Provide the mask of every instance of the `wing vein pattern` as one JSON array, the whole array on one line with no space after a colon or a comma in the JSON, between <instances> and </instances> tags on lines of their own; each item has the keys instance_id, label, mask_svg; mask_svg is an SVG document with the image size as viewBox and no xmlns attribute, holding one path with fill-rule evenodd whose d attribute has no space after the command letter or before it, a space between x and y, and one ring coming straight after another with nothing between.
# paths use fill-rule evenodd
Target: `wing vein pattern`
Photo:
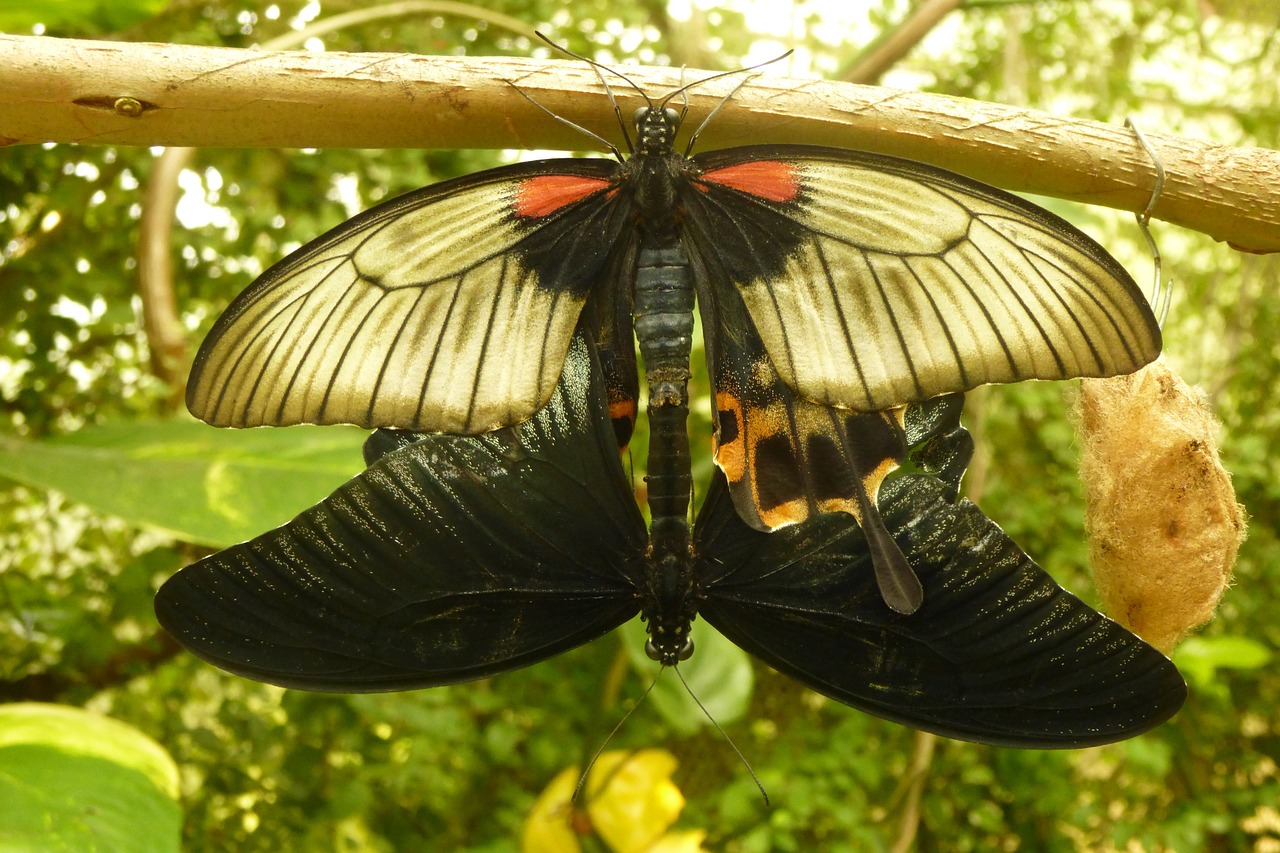
<instances>
[{"instance_id":1,"label":"wing vein pattern","mask_svg":"<svg viewBox=\"0 0 1280 853\"><path fill-rule=\"evenodd\" d=\"M270 268L218 319L197 356L188 388L188 408L203 421L222 426L339 423L474 435L527 420L550 399L582 307L618 235L620 222L605 183L619 167L610 160L571 160L506 167L435 185L373 207ZM566 174L589 177L600 190L523 216L515 200L523 188L539 177Z\"/></svg>"},{"instance_id":2,"label":"wing vein pattern","mask_svg":"<svg viewBox=\"0 0 1280 853\"><path fill-rule=\"evenodd\" d=\"M1060 218L1011 194L923 164L874 154L805 146L754 146L700 154L693 158L706 178L695 178L680 199L697 214L686 218L686 237L692 252L719 279L702 286L736 288L781 378L805 400L862 411L879 411L990 383L1112 375L1134 371L1159 353L1160 335L1148 305L1130 276L1094 241ZM789 174L795 197L784 202L715 180L717 170L773 159L777 175Z\"/></svg>"}]
</instances>

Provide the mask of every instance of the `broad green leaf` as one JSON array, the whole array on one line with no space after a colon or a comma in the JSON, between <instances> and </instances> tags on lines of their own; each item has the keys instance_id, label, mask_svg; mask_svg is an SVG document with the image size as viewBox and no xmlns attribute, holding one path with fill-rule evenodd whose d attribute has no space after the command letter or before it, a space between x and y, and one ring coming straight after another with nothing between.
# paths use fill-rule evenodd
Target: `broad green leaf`
<instances>
[{"instance_id":1,"label":"broad green leaf","mask_svg":"<svg viewBox=\"0 0 1280 853\"><path fill-rule=\"evenodd\" d=\"M691 630L695 651L690 659L679 665L685 684L672 672L662 673L649 696L649 700L668 723L680 733L691 734L709 723L708 712L721 726L734 722L746 713L753 693L754 677L750 656L701 619L694 623ZM635 618L621 629L621 634L632 668L644 678L652 678L657 671L656 665L644 652L647 636L642 622ZM690 690L707 710L705 714L690 695Z\"/></svg>"},{"instance_id":2,"label":"broad green leaf","mask_svg":"<svg viewBox=\"0 0 1280 853\"><path fill-rule=\"evenodd\" d=\"M65 851L118 851L122 853L168 853L179 850L182 814L178 804L178 767L161 746L137 730L115 720L70 707L36 703L0 705L0 849L7 853Z\"/></svg>"},{"instance_id":3,"label":"broad green leaf","mask_svg":"<svg viewBox=\"0 0 1280 853\"><path fill-rule=\"evenodd\" d=\"M21 3L16 2L0 4L0 32L30 33L37 24L49 29L71 27L81 30L87 26L109 32L126 28L158 14L164 7L166 0L27 0Z\"/></svg>"},{"instance_id":4,"label":"broad green leaf","mask_svg":"<svg viewBox=\"0 0 1280 853\"><path fill-rule=\"evenodd\" d=\"M56 490L73 500L140 525L159 528L188 541L220 547L240 542L281 524L324 497L363 468L360 448L364 431L333 427L294 427L282 429L222 430L191 421L106 424L47 441L31 442L0 435L0 475L37 488Z\"/></svg>"},{"instance_id":5,"label":"broad green leaf","mask_svg":"<svg viewBox=\"0 0 1280 853\"><path fill-rule=\"evenodd\" d=\"M1270 649L1258 641L1243 636L1212 636L1208 637L1193 637L1185 641L1177 648L1173 659L1188 681L1202 688L1209 688L1215 680L1218 669L1255 670L1269 663L1272 657Z\"/></svg>"}]
</instances>

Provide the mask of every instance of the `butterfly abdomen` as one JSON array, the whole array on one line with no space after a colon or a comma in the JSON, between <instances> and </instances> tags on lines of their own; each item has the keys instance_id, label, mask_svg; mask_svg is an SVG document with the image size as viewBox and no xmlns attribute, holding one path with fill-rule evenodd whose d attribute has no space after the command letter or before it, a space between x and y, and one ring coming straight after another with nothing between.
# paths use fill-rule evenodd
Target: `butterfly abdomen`
<instances>
[{"instance_id":1,"label":"butterfly abdomen","mask_svg":"<svg viewBox=\"0 0 1280 853\"><path fill-rule=\"evenodd\" d=\"M693 328L694 282L687 255L674 235L661 239L647 233L639 251L634 289L633 324L644 362L649 391L648 416L651 433L646 481L651 514L649 587L642 606L650 637L646 650L650 657L671 666L693 654L688 631L697 605L692 595L691 531L688 518L692 489L691 465L687 430L689 378Z\"/></svg>"},{"instance_id":2,"label":"butterfly abdomen","mask_svg":"<svg viewBox=\"0 0 1280 853\"><path fill-rule=\"evenodd\" d=\"M644 362L649 391L648 413L651 432L647 480L655 550L688 551L688 510L692 485L687 431L688 391L693 325L694 287L686 255L677 242L664 246L643 246L639 254L634 293L634 329Z\"/></svg>"}]
</instances>

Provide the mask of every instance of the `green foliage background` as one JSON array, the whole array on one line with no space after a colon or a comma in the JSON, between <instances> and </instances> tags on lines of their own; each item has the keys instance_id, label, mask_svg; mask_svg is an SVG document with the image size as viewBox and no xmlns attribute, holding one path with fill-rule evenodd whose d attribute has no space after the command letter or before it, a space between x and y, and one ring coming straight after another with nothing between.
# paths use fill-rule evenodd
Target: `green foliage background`
<instances>
[{"instance_id":1,"label":"green foliage background","mask_svg":"<svg viewBox=\"0 0 1280 853\"><path fill-rule=\"evenodd\" d=\"M1280 845L1279 731L1280 684L1268 655L1280 647L1280 624L1270 615L1280 589L1280 459L1268 451L1280 442L1277 260L1236 254L1201 235L1156 224L1156 235L1178 292L1165 332L1168 356L1190 380L1203 386L1223 423L1221 450L1253 522L1235 579L1215 621L1177 655L1193 686L1188 705L1172 723L1131 742L1079 752L1022 752L940 741L928 762L918 815L905 795L917 735L816 697L760 667L746 713L727 727L777 804L767 811L731 750L714 731L672 725L648 704L626 722L614 745L666 745L682 760L676 780L690 800L680 825L706 828L716 850L889 850L905 824L916 826L920 850L1265 850ZM167 574L207 552L208 536L184 539L107 515L38 484L55 463L42 461L26 473L10 465L0 478L0 701L41 700L88 707L134 726L160 742L179 764L187 850L513 850L533 797L560 769L587 757L649 682L611 637L536 667L472 684L406 694L333 697L282 691L221 673L177 649L158 631L149 604ZM152 376L135 293L137 226L152 150L27 145L0 151L0 445L16 459L31 440L49 453L75 445L79 431L103 426L119 436L176 418L172 389ZM1246 0L1064 3L990 2L969 2L901 63L890 83L1116 122L1132 113L1146 130L1189 135L1229 146L1280 147L1280 55L1273 4ZM223 219L176 231L179 306L194 345L227 301L267 265L350 215L336 189L339 176L355 181L362 207L419 185L499 163L496 152L204 150L196 156L191 193L223 211ZM1029 384L975 394L967 421L979 439L985 511L1067 587L1091 600L1074 445L1062 385ZM519 17L595 58L733 68L757 37L750 18L722 7L676 22L662 3L580 1L569 15L558 3L489 1L478 6ZM314 18L316 3L256 0L76 3L33 3L26 18L8 11L0 26L19 34L41 21L49 35L247 47L285 32L300 11ZM326 36L328 49L528 55L541 49L526 39L457 14L425 14ZM855 26L833 31L819 4L791 6L795 40L830 75L907 10L904 1L867 0ZM1129 216L1049 202L1107 245L1143 281L1150 261ZM148 497L153 504L200 496L200 473L164 454L143 453L155 439L129 445L171 489ZM323 458L341 482L343 449ZM325 15L371 4L324 2ZM264 510L259 530L279 521ZM89 481L100 463L82 462Z\"/></svg>"}]
</instances>

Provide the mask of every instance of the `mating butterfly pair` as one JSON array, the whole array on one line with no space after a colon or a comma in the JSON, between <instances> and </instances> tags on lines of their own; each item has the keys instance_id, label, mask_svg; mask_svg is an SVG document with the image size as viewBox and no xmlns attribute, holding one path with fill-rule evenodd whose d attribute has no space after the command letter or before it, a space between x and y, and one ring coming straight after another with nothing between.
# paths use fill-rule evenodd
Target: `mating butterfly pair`
<instances>
[{"instance_id":1,"label":"mating butterfly pair","mask_svg":"<svg viewBox=\"0 0 1280 853\"><path fill-rule=\"evenodd\" d=\"M924 604L910 616L886 608L876 585L866 538L850 516L833 512L770 534L752 530L734 509L723 473L716 474L671 596L620 460L593 341L580 334L571 343L562 377L550 401L530 421L473 438L377 430L364 446L370 468L288 524L184 568L161 588L155 606L162 625L201 658L234 673L288 687L349 692L401 690L455 683L534 663L601 636L638 613L676 635L698 614L746 651L820 692L865 711L942 735L992 744L1040 748L1088 746L1135 735L1169 718L1183 703L1186 685L1166 657L1060 588L975 506L955 494L973 444L959 424L962 396L950 395L908 408L903 423L915 470L887 480L880 496L884 522L923 584Z\"/></svg>"},{"instance_id":2,"label":"mating butterfly pair","mask_svg":"<svg viewBox=\"0 0 1280 853\"><path fill-rule=\"evenodd\" d=\"M648 620L653 658L672 664L689 654L687 627L698 612L753 653L838 699L936 731L999 743L1077 745L1124 736L1166 718L1186 690L1166 659L1106 620L1084 644L1061 649L1050 638L1092 612L1073 599L1034 614L1014 605L1020 586L987 576L1025 559L976 509L951 510L908 489L890 524L876 503L885 476L904 458L913 433L903 407L988 383L1130 372L1156 356L1159 328L1131 278L1088 237L1032 204L940 169L856 151L766 145L701 154L692 158L674 152L682 115L652 103L639 111L631 158L551 161L495 169L392 199L312 242L259 278L221 317L196 358L187 404L197 416L217 425L339 423L474 435L424 439L391 453L373 438L372 468L309 516L184 570L160 592L162 623L197 652L234 671L313 689L390 689L452 682L535 661L593 637L640 610ZM686 422L691 330L697 294L717 408L717 479L694 531ZM646 368L651 429L648 486L652 525L647 537L619 468L601 457L602 423L625 445L638 399L633 324ZM295 601L298 644L236 617L235 610ZM953 540L964 525L990 526L1001 546L989 552ZM993 641L978 625L995 601L1027 621L1002 623ZM1066 670L1100 666L1117 679L1092 692ZM308 618L350 618L350 631L304 631ZM983 655L1016 652L1007 623L1023 631L1023 664ZM983 724L973 709L1000 706L1011 720ZM914 547L911 530L951 545ZM975 656L954 651L969 642L988 650ZM944 649L924 654L932 630ZM811 537L834 536L841 544L822 546Z\"/></svg>"}]
</instances>

